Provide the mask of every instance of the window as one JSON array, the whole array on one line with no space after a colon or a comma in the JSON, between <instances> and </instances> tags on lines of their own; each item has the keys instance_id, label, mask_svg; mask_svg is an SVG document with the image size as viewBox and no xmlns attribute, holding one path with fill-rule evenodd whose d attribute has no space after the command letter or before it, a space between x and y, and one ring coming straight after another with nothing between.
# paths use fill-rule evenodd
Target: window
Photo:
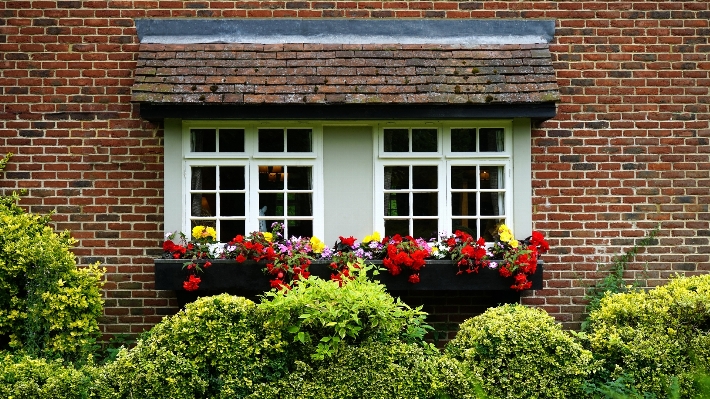
<instances>
[{"instance_id":1,"label":"window","mask_svg":"<svg viewBox=\"0 0 710 399\"><path fill-rule=\"evenodd\" d=\"M212 127L196 124L186 124L184 129L183 166L185 175L184 208L189 210L182 230L188 230L197 225L213 226L217 231L219 241L227 241L239 234L246 234L252 231L270 231L272 222L284 223L287 236L311 236L315 234L314 225L322 222L317 207L318 201L314 183L320 169L317 154L320 134L312 127L266 126Z\"/></svg>"},{"instance_id":2,"label":"window","mask_svg":"<svg viewBox=\"0 0 710 399\"><path fill-rule=\"evenodd\" d=\"M376 171L376 183L379 206L377 212L379 219L378 228L386 235L400 234L426 238L435 237L441 231L464 230L477 237L482 236L488 240L492 239L491 233L498 223L508 223L513 189L506 176L511 176L511 151L512 131L510 123L493 124L444 125L436 128L411 126L381 127L378 141L379 147Z\"/></svg>"},{"instance_id":3,"label":"window","mask_svg":"<svg viewBox=\"0 0 710 399\"><path fill-rule=\"evenodd\" d=\"M214 226L220 241L228 241L236 235L269 230L273 222L283 222L288 236L316 236L331 244L340 235L362 237L375 231L388 235L400 233L428 239L441 231L463 230L490 240L495 225L504 221L519 238L531 234L530 119L483 121L322 122L196 121L165 120L165 231L188 231L197 224Z\"/></svg>"}]
</instances>

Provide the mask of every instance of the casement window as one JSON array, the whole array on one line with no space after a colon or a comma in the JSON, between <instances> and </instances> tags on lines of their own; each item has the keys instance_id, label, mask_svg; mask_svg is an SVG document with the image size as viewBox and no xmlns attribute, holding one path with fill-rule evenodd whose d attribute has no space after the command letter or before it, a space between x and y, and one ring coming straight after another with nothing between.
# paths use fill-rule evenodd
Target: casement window
<instances>
[{"instance_id":1,"label":"casement window","mask_svg":"<svg viewBox=\"0 0 710 399\"><path fill-rule=\"evenodd\" d=\"M183 196L183 230L188 230L197 225L213 226L217 231L219 240L226 242L238 234L245 234L253 230L269 231L272 223L281 221L285 226L286 234L298 236L313 236L322 222L318 180L314 178L321 174L320 131L318 127L309 126L269 125L222 125L199 123L186 123L183 127Z\"/></svg>"},{"instance_id":2,"label":"casement window","mask_svg":"<svg viewBox=\"0 0 710 399\"><path fill-rule=\"evenodd\" d=\"M221 242L255 230L268 231L274 222L284 222L287 236L317 236L333 243L339 235L362 237L375 231L388 235L399 234L430 238L443 231L461 230L489 239L496 224L505 223L519 236L529 236L531 227L530 123L528 119L482 121L312 122L181 121L168 119L165 130L166 230L187 232L195 225L214 226Z\"/></svg>"},{"instance_id":3,"label":"casement window","mask_svg":"<svg viewBox=\"0 0 710 399\"><path fill-rule=\"evenodd\" d=\"M509 223L514 187L512 183L512 127L510 122L490 122L432 126L403 125L397 126L386 125L380 126L378 138L378 157L376 163L376 208L378 216L377 227L387 235L400 234L426 238L435 237L442 231L464 230L476 237L492 238L491 233L499 223Z\"/></svg>"}]
</instances>

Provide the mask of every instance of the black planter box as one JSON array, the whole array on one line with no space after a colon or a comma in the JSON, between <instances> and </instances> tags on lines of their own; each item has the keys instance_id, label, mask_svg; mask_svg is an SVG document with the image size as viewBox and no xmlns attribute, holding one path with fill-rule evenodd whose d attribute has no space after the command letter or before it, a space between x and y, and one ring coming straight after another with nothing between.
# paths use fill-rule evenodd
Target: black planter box
<instances>
[{"instance_id":1,"label":"black planter box","mask_svg":"<svg viewBox=\"0 0 710 399\"><path fill-rule=\"evenodd\" d=\"M211 260L212 265L199 275L201 282L197 291L184 291L183 284L189 274L182 266L187 260L155 259L155 290L175 290L180 307L198 297L223 293L229 293L249 296L262 293L271 289L269 280L273 278L263 272L264 264L251 261L237 263L233 260ZM485 268L480 269L478 273L465 273L457 276L457 268L450 260L429 260L420 271L420 283L412 284L407 281L408 274L405 272L395 277L383 270L377 275L372 277L385 285L391 291L495 291L510 290L514 279L501 277L498 271ZM309 269L312 275L329 280L332 272L327 261L317 261L312 263ZM539 260L536 273L530 277L533 289L542 289L543 262ZM382 261L372 261L372 263L381 265Z\"/></svg>"}]
</instances>

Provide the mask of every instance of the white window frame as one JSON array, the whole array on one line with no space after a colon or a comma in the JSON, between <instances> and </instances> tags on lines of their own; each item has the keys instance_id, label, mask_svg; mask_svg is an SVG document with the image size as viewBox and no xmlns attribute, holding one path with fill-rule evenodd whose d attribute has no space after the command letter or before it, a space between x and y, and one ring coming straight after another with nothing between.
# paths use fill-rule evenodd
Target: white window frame
<instances>
[{"instance_id":1,"label":"white window frame","mask_svg":"<svg viewBox=\"0 0 710 399\"><path fill-rule=\"evenodd\" d=\"M260 219L312 220L313 235L323 237L324 223L322 152L322 124L318 123L290 122L282 121L277 122L241 121L181 121L181 177L182 183L179 197L181 201L180 211L181 221L179 230L188 234L191 230L191 219L216 220L217 216L209 217L194 217L190 216L191 166L245 166L245 217L223 217L219 220L245 220L245 233L259 230ZM259 195L258 181L259 177L258 165L311 166L312 170L312 197L312 216L272 216L260 217L258 213ZM281 129L312 129L311 152L295 153L258 152L258 128ZM245 145L244 152L192 152L190 146L190 129L245 129ZM178 195L168 193L168 187L166 183L166 213L168 212L167 199L168 195ZM219 207L219 195L216 202ZM285 189L284 193L290 190Z\"/></svg>"},{"instance_id":2,"label":"white window frame","mask_svg":"<svg viewBox=\"0 0 710 399\"><path fill-rule=\"evenodd\" d=\"M384 166L427 165L438 166L438 231L451 233L453 228L452 220L454 219L451 195L451 166L504 166L504 208L503 215L490 217L478 215L467 218L475 221L480 233L480 220L491 219L503 219L511 229L515 228L514 213L515 184L513 173L513 124L511 120L480 120L463 122L442 122L435 124L423 122L390 122L378 125L375 134L375 170L374 188L375 230L385 233L385 219L393 219L385 216L384 197ZM438 128L438 153L384 152L384 129L407 128L411 129L422 128ZM504 152L451 152L451 130L457 128L504 128ZM400 219L426 219L429 217L418 217L413 215L412 196L410 196L410 217ZM410 235L415 227L410 223ZM412 188L403 192L414 192ZM477 208L481 204L477 202ZM422 190L429 192L433 190Z\"/></svg>"}]
</instances>

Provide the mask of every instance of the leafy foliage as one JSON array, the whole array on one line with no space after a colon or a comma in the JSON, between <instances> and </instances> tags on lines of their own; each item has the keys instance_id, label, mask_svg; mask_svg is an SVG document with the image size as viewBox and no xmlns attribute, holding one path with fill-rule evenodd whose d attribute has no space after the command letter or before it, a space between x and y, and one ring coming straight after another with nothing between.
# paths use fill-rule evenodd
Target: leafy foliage
<instances>
[{"instance_id":1,"label":"leafy foliage","mask_svg":"<svg viewBox=\"0 0 710 399\"><path fill-rule=\"evenodd\" d=\"M706 372L703 367L710 365L710 274L689 278L681 277L674 279L668 284L649 291L637 291L606 296L601 300L599 308L590 314L589 320L588 345L597 358L603 361L603 368L598 378L608 381L625 378L635 390L652 397L665 397L672 393L672 387L677 383L682 397L689 397L696 392L695 381L699 372Z\"/></svg>"},{"instance_id":2,"label":"leafy foliage","mask_svg":"<svg viewBox=\"0 0 710 399\"><path fill-rule=\"evenodd\" d=\"M16 204L19 199L17 194L0 198L0 350L22 350L29 354L51 358L62 357L69 360L83 357L91 351L99 332L97 319L102 315L102 301L100 292L101 272L97 265L77 269L74 255L69 251L74 242L67 231L56 234L48 225L50 216L41 216L27 213Z\"/></svg>"},{"instance_id":3,"label":"leafy foliage","mask_svg":"<svg viewBox=\"0 0 710 399\"><path fill-rule=\"evenodd\" d=\"M493 397L510 398L575 398L580 396L584 380L595 367L591 353L583 348L573 335L562 330L560 324L542 310L516 305L506 305L490 309L483 314L470 319L463 323L457 337L446 346L446 354L461 361L472 371L475 376L483 381L483 388L487 394Z\"/></svg>"}]
</instances>

